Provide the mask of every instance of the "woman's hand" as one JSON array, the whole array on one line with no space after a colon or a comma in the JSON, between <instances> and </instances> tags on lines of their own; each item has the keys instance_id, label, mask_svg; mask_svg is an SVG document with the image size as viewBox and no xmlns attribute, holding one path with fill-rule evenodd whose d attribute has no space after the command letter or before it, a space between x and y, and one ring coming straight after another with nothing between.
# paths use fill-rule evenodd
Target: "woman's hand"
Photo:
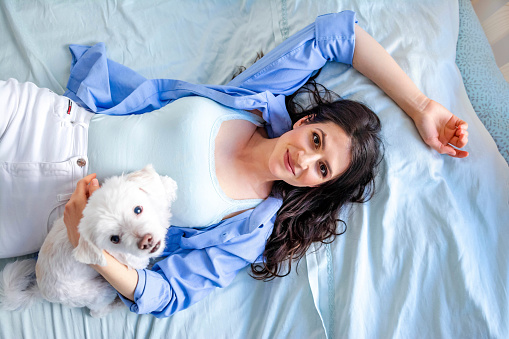
<instances>
[{"instance_id":1,"label":"woman's hand","mask_svg":"<svg viewBox=\"0 0 509 339\"><path fill-rule=\"evenodd\" d=\"M67 203L64 212L64 220L67 230L68 237L73 247L76 248L79 242L80 235L78 231L78 226L82 217L82 213L87 203L89 197L100 187L95 173L89 175L78 181L76 189Z\"/></svg>"},{"instance_id":2,"label":"woman's hand","mask_svg":"<svg viewBox=\"0 0 509 339\"><path fill-rule=\"evenodd\" d=\"M468 152L456 149L453 147L464 147L468 141L467 123L455 116L441 105L425 96L381 45L359 26L355 24L355 34L356 38L354 54L352 63L355 68L375 83L402 108L405 113L413 119L424 142L440 153L449 155L453 157L462 158L468 156Z\"/></svg>"},{"instance_id":3,"label":"woman's hand","mask_svg":"<svg viewBox=\"0 0 509 339\"><path fill-rule=\"evenodd\" d=\"M420 114L412 116L415 124L424 142L441 154L447 154L453 157L460 158L468 157L468 152L457 149L465 146L468 141L468 124L457 117L444 107L433 100L429 101Z\"/></svg>"}]
</instances>

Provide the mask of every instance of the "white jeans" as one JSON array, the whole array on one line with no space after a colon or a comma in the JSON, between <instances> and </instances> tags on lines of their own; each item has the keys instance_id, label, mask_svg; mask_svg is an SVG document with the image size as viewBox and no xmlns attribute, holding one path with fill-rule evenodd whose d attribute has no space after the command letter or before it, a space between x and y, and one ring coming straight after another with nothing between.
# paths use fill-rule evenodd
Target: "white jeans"
<instances>
[{"instance_id":1,"label":"white jeans","mask_svg":"<svg viewBox=\"0 0 509 339\"><path fill-rule=\"evenodd\" d=\"M56 94L47 89L42 89L31 83L20 83L16 80L10 79L6 81L0 81L0 258L22 255L38 251L55 219L62 215L65 204L74 190L77 182L86 175L88 166L87 149L88 124L93 114L83 109L67 98Z\"/></svg>"}]
</instances>

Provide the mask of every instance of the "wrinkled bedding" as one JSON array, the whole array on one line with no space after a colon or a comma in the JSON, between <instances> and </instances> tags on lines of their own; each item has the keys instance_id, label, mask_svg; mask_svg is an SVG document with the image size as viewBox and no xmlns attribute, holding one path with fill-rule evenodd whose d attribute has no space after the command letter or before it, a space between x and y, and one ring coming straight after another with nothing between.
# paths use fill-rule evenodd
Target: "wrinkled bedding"
<instances>
[{"instance_id":1,"label":"wrinkled bedding","mask_svg":"<svg viewBox=\"0 0 509 339\"><path fill-rule=\"evenodd\" d=\"M440 338L509 338L509 178L507 134L509 88L496 75L486 80L475 72L480 69L492 70L492 60L475 56L485 52L482 39L468 39L472 35L481 33L468 0L453 1L433 0L337 0L315 1L281 0L200 2L91 1L85 2L4 0L0 5L0 77L32 82L62 94L69 75L70 56L67 45L105 42L110 58L134 69L149 78L173 78L198 83L224 84L228 82L238 66L251 64L260 50L268 51L321 14L349 9L356 11L359 24L384 46L424 93L445 106L469 124L468 159L455 159L439 155L424 144L410 119L372 83L350 67L339 64L327 64L317 80L345 97L366 102L379 116L383 125L385 156L377 182L377 193L369 203L353 206L341 215L348 225L348 231L331 244L313 248L288 277L268 282L255 281L245 269L229 287L215 292L194 306L167 319L157 319L149 315L138 316L125 310L100 319L91 318L87 311L44 302L24 312L0 312L0 338L167 338L340 338ZM0 268L14 259L1 259Z\"/></svg>"}]
</instances>

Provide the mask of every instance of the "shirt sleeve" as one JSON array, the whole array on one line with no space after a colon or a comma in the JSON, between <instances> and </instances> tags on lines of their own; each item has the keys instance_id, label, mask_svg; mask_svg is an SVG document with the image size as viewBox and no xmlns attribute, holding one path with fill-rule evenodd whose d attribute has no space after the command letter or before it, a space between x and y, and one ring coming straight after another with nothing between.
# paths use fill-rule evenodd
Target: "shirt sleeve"
<instances>
[{"instance_id":1,"label":"shirt sleeve","mask_svg":"<svg viewBox=\"0 0 509 339\"><path fill-rule=\"evenodd\" d=\"M355 13L349 10L336 13L321 15L312 23L290 37L231 81L228 85L251 90L257 92L261 92L268 89L275 95L287 95L291 94L304 85L313 73L324 66L326 62L333 61L352 65L355 46Z\"/></svg>"},{"instance_id":2,"label":"shirt sleeve","mask_svg":"<svg viewBox=\"0 0 509 339\"><path fill-rule=\"evenodd\" d=\"M155 265L152 270L144 269L138 271L138 282L135 290L133 302L118 294L132 312L140 314L150 313L158 317L167 317L194 304L208 295L215 289L228 286L234 279L238 272L250 264L261 260L267 239L271 234L276 214L282 202L270 198L265 205L260 207L261 212L251 213L249 217L237 218L227 221L225 227L208 232L203 232L201 241L195 242L191 239L184 238L180 247ZM220 238L228 239L222 242Z\"/></svg>"},{"instance_id":3,"label":"shirt sleeve","mask_svg":"<svg viewBox=\"0 0 509 339\"><path fill-rule=\"evenodd\" d=\"M70 49L73 56L70 76L65 95L84 107L98 113L114 115L140 114L160 108L181 97L197 95L209 98L226 106L238 109L258 109L262 111L264 120L268 123L267 130L270 137L277 137L292 128L284 102L285 95L293 93L305 83L314 72L324 66L327 61L334 61L348 64L352 63L355 44L355 13L351 11L323 15L317 18L315 22L296 33L226 85L200 85L172 79L146 79L133 70L106 58L105 44L99 43L91 47L87 46L71 45Z\"/></svg>"}]
</instances>

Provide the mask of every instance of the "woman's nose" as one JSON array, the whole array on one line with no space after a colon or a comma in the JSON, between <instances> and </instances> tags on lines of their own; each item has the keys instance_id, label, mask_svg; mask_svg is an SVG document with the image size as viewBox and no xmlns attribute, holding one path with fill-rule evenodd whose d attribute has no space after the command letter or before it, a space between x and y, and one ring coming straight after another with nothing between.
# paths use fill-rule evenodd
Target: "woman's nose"
<instances>
[{"instance_id":1,"label":"woman's nose","mask_svg":"<svg viewBox=\"0 0 509 339\"><path fill-rule=\"evenodd\" d=\"M302 152L299 156L299 164L302 169L306 169L311 166L319 160L320 156L320 154L316 153Z\"/></svg>"}]
</instances>

